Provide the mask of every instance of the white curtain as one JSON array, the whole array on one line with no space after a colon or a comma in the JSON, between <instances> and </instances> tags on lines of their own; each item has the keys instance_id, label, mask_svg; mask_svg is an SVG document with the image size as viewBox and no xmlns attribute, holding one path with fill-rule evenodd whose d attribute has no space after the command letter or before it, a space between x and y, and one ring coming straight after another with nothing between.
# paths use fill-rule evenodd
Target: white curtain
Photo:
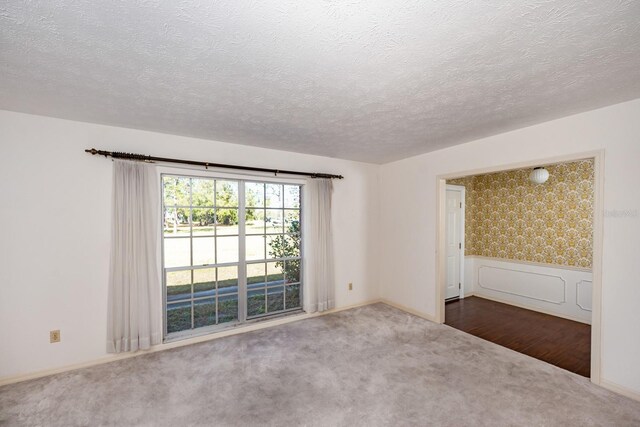
<instances>
[{"instance_id":1,"label":"white curtain","mask_svg":"<svg viewBox=\"0 0 640 427\"><path fill-rule=\"evenodd\" d=\"M112 229L108 309L107 351L114 353L144 349L161 342L161 285L159 280L157 258L159 184L154 166L139 162L116 160L113 162Z\"/></svg>"},{"instance_id":2,"label":"white curtain","mask_svg":"<svg viewBox=\"0 0 640 427\"><path fill-rule=\"evenodd\" d=\"M324 311L335 307L335 286L333 262L333 248L331 222L331 202L333 186L331 179L312 179L306 186L306 190L303 199L306 203L307 222L305 230L305 263L307 270L305 301L305 310L309 312Z\"/></svg>"}]
</instances>

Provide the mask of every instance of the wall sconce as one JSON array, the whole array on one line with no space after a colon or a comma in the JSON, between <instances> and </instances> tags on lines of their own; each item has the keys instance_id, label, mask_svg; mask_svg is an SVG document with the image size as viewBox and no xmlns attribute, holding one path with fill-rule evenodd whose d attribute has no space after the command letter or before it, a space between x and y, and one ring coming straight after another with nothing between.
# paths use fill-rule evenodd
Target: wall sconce
<instances>
[{"instance_id":1,"label":"wall sconce","mask_svg":"<svg viewBox=\"0 0 640 427\"><path fill-rule=\"evenodd\" d=\"M536 184L542 184L546 182L549 178L549 172L543 167L538 167L534 168L529 177L530 181Z\"/></svg>"}]
</instances>

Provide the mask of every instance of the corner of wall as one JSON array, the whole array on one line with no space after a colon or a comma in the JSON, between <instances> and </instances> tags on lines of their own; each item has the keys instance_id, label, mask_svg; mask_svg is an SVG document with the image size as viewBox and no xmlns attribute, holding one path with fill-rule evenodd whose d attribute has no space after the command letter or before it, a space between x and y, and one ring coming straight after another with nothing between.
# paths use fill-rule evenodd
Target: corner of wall
<instances>
[{"instance_id":1,"label":"corner of wall","mask_svg":"<svg viewBox=\"0 0 640 427\"><path fill-rule=\"evenodd\" d=\"M383 297L381 276L382 254L382 240L380 233L375 233L376 237L373 264L373 271L376 282L375 285L375 298L380 299ZM382 196L380 191L381 173L382 165L376 165L375 176L375 205L374 209L377 219L373 222L377 225L382 224L382 214L381 210L382 206L381 202Z\"/></svg>"}]
</instances>

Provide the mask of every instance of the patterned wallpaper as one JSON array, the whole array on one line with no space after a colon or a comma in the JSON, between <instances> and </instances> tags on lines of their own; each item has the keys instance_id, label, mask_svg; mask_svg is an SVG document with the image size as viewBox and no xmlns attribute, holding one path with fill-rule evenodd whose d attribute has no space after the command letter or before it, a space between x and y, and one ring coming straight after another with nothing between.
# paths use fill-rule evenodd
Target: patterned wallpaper
<instances>
[{"instance_id":1,"label":"patterned wallpaper","mask_svg":"<svg viewBox=\"0 0 640 427\"><path fill-rule=\"evenodd\" d=\"M546 166L550 174L549 180L543 184L533 184L528 179L531 169L516 170L462 178L446 181L450 184L464 185L466 189L465 242L466 246L465 255L478 255L490 257L590 268L592 261L592 237L594 170L593 159L575 162Z\"/></svg>"}]
</instances>

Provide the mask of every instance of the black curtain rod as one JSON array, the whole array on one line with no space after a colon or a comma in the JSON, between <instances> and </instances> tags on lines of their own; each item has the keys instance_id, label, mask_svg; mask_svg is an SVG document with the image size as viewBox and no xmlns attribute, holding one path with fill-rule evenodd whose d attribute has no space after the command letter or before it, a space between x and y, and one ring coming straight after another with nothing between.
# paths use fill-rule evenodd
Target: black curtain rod
<instances>
[{"instance_id":1,"label":"black curtain rod","mask_svg":"<svg viewBox=\"0 0 640 427\"><path fill-rule=\"evenodd\" d=\"M185 164L189 165L204 166L206 169L210 167L262 172L272 173L276 175L283 174L305 176L313 178L344 179L342 175L337 175L321 173L316 173L295 171L274 169L243 166L204 162L178 159L166 158L130 153L99 150L93 149L86 149L85 152L95 155L101 155L107 157L148 162L161 162Z\"/></svg>"}]
</instances>

